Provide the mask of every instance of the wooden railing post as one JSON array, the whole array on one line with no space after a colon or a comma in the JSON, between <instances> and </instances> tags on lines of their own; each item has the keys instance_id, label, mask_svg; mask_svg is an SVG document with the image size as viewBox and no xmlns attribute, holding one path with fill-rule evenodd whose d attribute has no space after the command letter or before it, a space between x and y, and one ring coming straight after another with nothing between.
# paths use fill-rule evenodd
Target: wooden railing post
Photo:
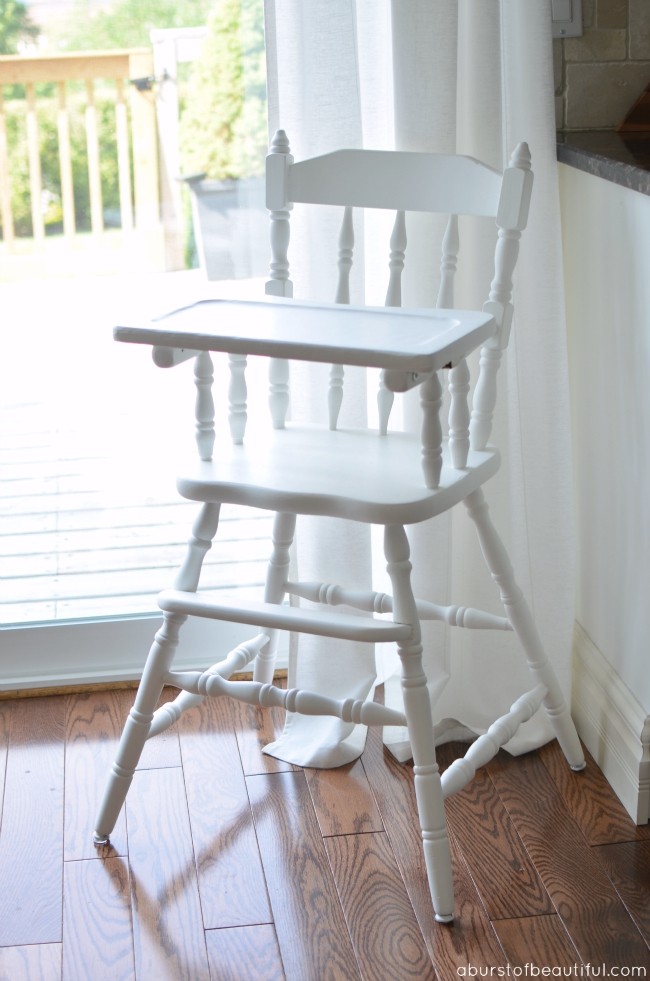
<instances>
[{"instance_id":1,"label":"wooden railing post","mask_svg":"<svg viewBox=\"0 0 650 981\"><path fill-rule=\"evenodd\" d=\"M14 238L14 227L11 198L8 150L3 94L0 87L0 216L2 223L3 242L9 250L13 246Z\"/></svg>"}]
</instances>

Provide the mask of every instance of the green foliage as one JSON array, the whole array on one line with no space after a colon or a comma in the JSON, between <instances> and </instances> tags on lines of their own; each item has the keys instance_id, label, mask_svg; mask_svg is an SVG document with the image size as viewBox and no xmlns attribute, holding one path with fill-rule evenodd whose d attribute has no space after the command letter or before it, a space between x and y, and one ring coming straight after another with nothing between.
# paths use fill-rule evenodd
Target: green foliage
<instances>
[{"instance_id":1,"label":"green foliage","mask_svg":"<svg viewBox=\"0 0 650 981\"><path fill-rule=\"evenodd\" d=\"M59 49L72 50L99 50L150 46L150 33L151 29L199 26L205 24L214 0L148 0L117 0L104 10L88 0L76 0L71 12L59 22L52 32L53 45Z\"/></svg>"},{"instance_id":2,"label":"green foliage","mask_svg":"<svg viewBox=\"0 0 650 981\"><path fill-rule=\"evenodd\" d=\"M21 0L0 0L0 55L17 53L20 42L34 41L39 33L38 27L32 23L25 5Z\"/></svg>"},{"instance_id":3,"label":"green foliage","mask_svg":"<svg viewBox=\"0 0 650 981\"><path fill-rule=\"evenodd\" d=\"M254 176L262 173L267 144L265 61L262 0L220 0L208 22L208 35L190 76L181 111L181 152L183 172L189 174L205 172L211 178L218 180Z\"/></svg>"}]
</instances>

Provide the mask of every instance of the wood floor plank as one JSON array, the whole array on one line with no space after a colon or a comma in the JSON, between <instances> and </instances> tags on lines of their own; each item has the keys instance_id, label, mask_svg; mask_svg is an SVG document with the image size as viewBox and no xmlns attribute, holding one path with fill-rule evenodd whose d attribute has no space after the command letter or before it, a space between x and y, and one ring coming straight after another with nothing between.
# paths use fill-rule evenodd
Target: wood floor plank
<instances>
[{"instance_id":1,"label":"wood floor plank","mask_svg":"<svg viewBox=\"0 0 650 981\"><path fill-rule=\"evenodd\" d=\"M137 771L126 804L131 880L136 981L207 981L210 977L182 772L178 767Z\"/></svg>"},{"instance_id":2,"label":"wood floor plank","mask_svg":"<svg viewBox=\"0 0 650 981\"><path fill-rule=\"evenodd\" d=\"M481 769L467 787L447 800L446 809L466 862L491 920L554 913L554 907L521 840L518 835L488 774ZM468 746L458 743L450 743L438 749L438 761L443 771L458 756L462 756Z\"/></svg>"},{"instance_id":3,"label":"wood floor plank","mask_svg":"<svg viewBox=\"0 0 650 981\"><path fill-rule=\"evenodd\" d=\"M285 976L274 926L268 924L228 929L208 930L206 935L209 963L213 981L260 981L284 981Z\"/></svg>"},{"instance_id":4,"label":"wood floor plank","mask_svg":"<svg viewBox=\"0 0 650 981\"><path fill-rule=\"evenodd\" d=\"M0 828L3 805L5 782L6 764L8 749L10 720L12 711L10 703L5 701L0 701Z\"/></svg>"},{"instance_id":5,"label":"wood floor plank","mask_svg":"<svg viewBox=\"0 0 650 981\"><path fill-rule=\"evenodd\" d=\"M62 944L41 944L0 948L0 981L61 981L62 973Z\"/></svg>"},{"instance_id":6,"label":"wood floor plank","mask_svg":"<svg viewBox=\"0 0 650 981\"><path fill-rule=\"evenodd\" d=\"M336 835L383 831L383 823L360 759L352 763L329 770L309 768L305 773L315 811L324 837Z\"/></svg>"},{"instance_id":7,"label":"wood floor plank","mask_svg":"<svg viewBox=\"0 0 650 981\"><path fill-rule=\"evenodd\" d=\"M208 698L198 707L186 713L179 723L183 768L205 929L233 927L270 923L272 919L247 790L227 699Z\"/></svg>"},{"instance_id":8,"label":"wood floor plank","mask_svg":"<svg viewBox=\"0 0 650 981\"><path fill-rule=\"evenodd\" d=\"M98 851L92 840L95 818L117 747L117 742L124 723L124 692L101 692L73 694L66 697L65 853L65 860L93 859L101 855L116 854L127 855L126 823L123 809L112 835L110 845Z\"/></svg>"},{"instance_id":9,"label":"wood floor plank","mask_svg":"<svg viewBox=\"0 0 650 981\"><path fill-rule=\"evenodd\" d=\"M288 981L319 981L326 977L341 979L358 979L359 975L352 946L304 775L300 772L257 774L246 779L283 963Z\"/></svg>"},{"instance_id":10,"label":"wood floor plank","mask_svg":"<svg viewBox=\"0 0 650 981\"><path fill-rule=\"evenodd\" d=\"M646 942L650 947L650 841L642 841L607 845L596 848L594 852L604 865L610 878L626 907L635 921Z\"/></svg>"},{"instance_id":11,"label":"wood floor plank","mask_svg":"<svg viewBox=\"0 0 650 981\"><path fill-rule=\"evenodd\" d=\"M291 764L275 758L263 752L263 747L276 739L281 732L284 724L285 712L281 709L264 709L237 702L232 702L233 710L236 714L236 733L243 770L247 776L262 773L294 771L298 769Z\"/></svg>"},{"instance_id":12,"label":"wood floor plank","mask_svg":"<svg viewBox=\"0 0 650 981\"><path fill-rule=\"evenodd\" d=\"M529 964L541 969L546 968L569 968L581 963L578 954L557 914L498 920L494 924L497 934L512 967L524 968Z\"/></svg>"},{"instance_id":13,"label":"wood floor plank","mask_svg":"<svg viewBox=\"0 0 650 981\"><path fill-rule=\"evenodd\" d=\"M586 768L578 773L572 772L556 740L539 749L539 756L551 776L575 822L581 829L590 845L610 844L635 840L650 839L650 825L636 826L621 803L612 793L611 788L591 755L585 749Z\"/></svg>"},{"instance_id":14,"label":"wood floor plank","mask_svg":"<svg viewBox=\"0 0 650 981\"><path fill-rule=\"evenodd\" d=\"M64 868L63 973L63 981L75 981L86 978L96 981L130 981L134 976L134 956L128 864L122 857L113 856L103 860L87 860L66 862Z\"/></svg>"},{"instance_id":15,"label":"wood floor plank","mask_svg":"<svg viewBox=\"0 0 650 981\"><path fill-rule=\"evenodd\" d=\"M417 981L435 981L436 975L385 832L329 836L325 842L362 977L366 981L375 981L379 978L417 979Z\"/></svg>"},{"instance_id":16,"label":"wood floor plank","mask_svg":"<svg viewBox=\"0 0 650 981\"><path fill-rule=\"evenodd\" d=\"M0 945L13 946L56 943L61 941L62 920L64 741L64 703L62 699L48 697L11 701L9 737L0 843Z\"/></svg>"},{"instance_id":17,"label":"wood floor plank","mask_svg":"<svg viewBox=\"0 0 650 981\"><path fill-rule=\"evenodd\" d=\"M537 753L513 759L502 753L488 765L490 774L553 902L583 961L629 967L639 965L647 955L647 947L602 866L573 820L558 790Z\"/></svg>"},{"instance_id":18,"label":"wood floor plank","mask_svg":"<svg viewBox=\"0 0 650 981\"><path fill-rule=\"evenodd\" d=\"M442 979L457 977L457 968L471 964L485 964L498 968L506 965L503 952L474 885L455 838L451 834L451 847L455 894L455 918L452 925L444 925L436 922L427 883L423 860L421 835L414 792L412 766L397 763L382 746L380 730L370 729L362 760L377 802L387 834L436 971Z\"/></svg>"}]
</instances>

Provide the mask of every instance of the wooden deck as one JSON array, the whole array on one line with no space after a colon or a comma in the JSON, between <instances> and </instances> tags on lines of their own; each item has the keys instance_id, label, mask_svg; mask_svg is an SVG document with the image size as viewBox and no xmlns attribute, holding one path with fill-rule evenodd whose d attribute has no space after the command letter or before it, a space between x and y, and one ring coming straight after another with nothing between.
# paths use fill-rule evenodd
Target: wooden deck
<instances>
[{"instance_id":1,"label":"wooden deck","mask_svg":"<svg viewBox=\"0 0 650 981\"><path fill-rule=\"evenodd\" d=\"M169 584L197 506L182 502L175 493L173 441L190 436L193 426L193 395L188 364L167 373L154 367L149 350L114 343L111 333L113 323L125 315L149 315L201 295L263 295L260 282L207 283L198 271L184 273L49 279L0 286L0 625L151 612L159 589ZM215 588L260 582L267 551L267 520L232 510L224 515L219 556L208 557L209 585Z\"/></svg>"}]
</instances>

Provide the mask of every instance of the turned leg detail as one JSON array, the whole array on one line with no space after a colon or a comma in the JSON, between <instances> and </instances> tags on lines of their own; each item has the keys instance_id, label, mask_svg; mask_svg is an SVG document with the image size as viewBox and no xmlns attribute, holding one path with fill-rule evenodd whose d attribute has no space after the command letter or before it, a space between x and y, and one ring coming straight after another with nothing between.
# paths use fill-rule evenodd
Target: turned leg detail
<instances>
[{"instance_id":1,"label":"turned leg detail","mask_svg":"<svg viewBox=\"0 0 650 981\"><path fill-rule=\"evenodd\" d=\"M482 551L489 570L500 591L501 599L512 627L517 635L525 653L530 670L537 683L543 685L546 690L543 704L563 752L572 769L581 770L585 765L582 748L557 678L543 648L536 626L527 603L515 580L513 570L505 548L492 522L483 492L479 489L469 496L464 503L476 527Z\"/></svg>"},{"instance_id":2,"label":"turned leg detail","mask_svg":"<svg viewBox=\"0 0 650 981\"><path fill-rule=\"evenodd\" d=\"M415 600L413 596L410 579L411 569L409 545L404 528L398 524L385 527L385 551L388 572L392 582L394 619L398 622L413 624L410 640L397 644L402 666L402 686L404 705L414 762L415 789L422 834L425 862L436 918L440 922L450 922L453 918L453 882L450 852L439 769L436 761L433 722L426 676L423 669L421 635Z\"/></svg>"},{"instance_id":3,"label":"turned leg detail","mask_svg":"<svg viewBox=\"0 0 650 981\"><path fill-rule=\"evenodd\" d=\"M95 825L94 840L97 845L107 844L128 791L148 735L156 706L177 647L180 627L187 620L185 616L165 613L163 623L156 635L144 671L135 702L128 716L120 741L116 757L100 807Z\"/></svg>"},{"instance_id":4,"label":"turned leg detail","mask_svg":"<svg viewBox=\"0 0 650 981\"><path fill-rule=\"evenodd\" d=\"M272 537L273 548L267 571L264 598L265 602L280 604L284 598L289 574L290 552L295 530L296 516L290 513L276 513L274 521ZM269 642L263 647L254 662L254 680L263 684L268 684L272 682L279 636L279 630L269 630Z\"/></svg>"}]
</instances>

